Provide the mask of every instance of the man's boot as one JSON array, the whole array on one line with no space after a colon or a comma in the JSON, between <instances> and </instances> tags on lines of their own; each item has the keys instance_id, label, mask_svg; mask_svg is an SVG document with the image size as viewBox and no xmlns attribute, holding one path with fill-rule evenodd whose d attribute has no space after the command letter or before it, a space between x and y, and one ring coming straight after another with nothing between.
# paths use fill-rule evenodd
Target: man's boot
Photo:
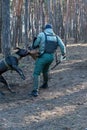
<instances>
[{"instance_id":1,"label":"man's boot","mask_svg":"<svg viewBox=\"0 0 87 130\"><path fill-rule=\"evenodd\" d=\"M39 87L45 89L48 88L48 83L42 83L44 84Z\"/></svg>"},{"instance_id":2,"label":"man's boot","mask_svg":"<svg viewBox=\"0 0 87 130\"><path fill-rule=\"evenodd\" d=\"M37 97L38 95L38 91L37 90L33 90L31 94L32 96Z\"/></svg>"},{"instance_id":3,"label":"man's boot","mask_svg":"<svg viewBox=\"0 0 87 130\"><path fill-rule=\"evenodd\" d=\"M38 75L34 75L33 82L33 89L31 93L32 96L37 97L38 95L38 89L40 88L38 86L39 82L38 84L39 80L39 76Z\"/></svg>"},{"instance_id":4,"label":"man's boot","mask_svg":"<svg viewBox=\"0 0 87 130\"><path fill-rule=\"evenodd\" d=\"M43 79L44 83L40 86L40 88L44 88L44 89L48 88L48 73L43 73Z\"/></svg>"}]
</instances>

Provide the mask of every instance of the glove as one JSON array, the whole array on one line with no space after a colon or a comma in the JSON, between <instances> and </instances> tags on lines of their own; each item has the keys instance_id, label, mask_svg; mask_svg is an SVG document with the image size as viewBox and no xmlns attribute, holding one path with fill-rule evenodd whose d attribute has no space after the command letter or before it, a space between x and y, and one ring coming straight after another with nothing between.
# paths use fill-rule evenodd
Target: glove
<instances>
[{"instance_id":1,"label":"glove","mask_svg":"<svg viewBox=\"0 0 87 130\"><path fill-rule=\"evenodd\" d=\"M62 61L66 60L66 55L61 55L60 58L61 63Z\"/></svg>"}]
</instances>

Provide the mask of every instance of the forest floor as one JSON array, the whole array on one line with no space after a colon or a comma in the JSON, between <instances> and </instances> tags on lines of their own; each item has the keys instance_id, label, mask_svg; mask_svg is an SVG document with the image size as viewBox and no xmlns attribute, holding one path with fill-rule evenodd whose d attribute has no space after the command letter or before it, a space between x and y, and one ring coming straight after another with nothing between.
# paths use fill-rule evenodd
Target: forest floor
<instances>
[{"instance_id":1,"label":"forest floor","mask_svg":"<svg viewBox=\"0 0 87 130\"><path fill-rule=\"evenodd\" d=\"M26 77L26 80L22 80L19 75L15 72L13 72L9 71L3 74L6 79L11 86L14 91L16 91L16 94L12 94L3 87L3 84L0 83L0 91L4 91L5 95L0 95L0 130L86 130L87 128L87 44L80 43L78 44L68 44L67 47L67 60L58 65L55 69L51 70L50 69L49 78L49 88L44 90L45 89L40 89L40 91L39 96L35 98L30 96L29 93L31 92L32 88L33 79L32 76L34 65L34 60L30 57L24 58L20 61L20 65L19 65L22 69ZM56 63L54 62L51 67ZM41 81L42 83L42 78Z\"/></svg>"}]
</instances>

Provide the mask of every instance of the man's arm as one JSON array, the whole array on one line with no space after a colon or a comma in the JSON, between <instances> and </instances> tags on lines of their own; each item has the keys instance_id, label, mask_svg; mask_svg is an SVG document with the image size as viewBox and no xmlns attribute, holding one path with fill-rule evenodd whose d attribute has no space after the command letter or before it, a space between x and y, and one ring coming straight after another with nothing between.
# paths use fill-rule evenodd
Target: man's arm
<instances>
[{"instance_id":1,"label":"man's arm","mask_svg":"<svg viewBox=\"0 0 87 130\"><path fill-rule=\"evenodd\" d=\"M61 38L58 36L58 44L60 48L62 55L65 55L66 53L66 48Z\"/></svg>"},{"instance_id":2,"label":"man's arm","mask_svg":"<svg viewBox=\"0 0 87 130\"><path fill-rule=\"evenodd\" d=\"M65 45L60 37L58 35L58 44L60 48L61 52L60 61L61 62L65 60L66 60L66 49Z\"/></svg>"},{"instance_id":3,"label":"man's arm","mask_svg":"<svg viewBox=\"0 0 87 130\"><path fill-rule=\"evenodd\" d=\"M35 46L35 48L39 46L41 40L40 37L36 37L38 38L34 41L33 46L34 48Z\"/></svg>"}]
</instances>

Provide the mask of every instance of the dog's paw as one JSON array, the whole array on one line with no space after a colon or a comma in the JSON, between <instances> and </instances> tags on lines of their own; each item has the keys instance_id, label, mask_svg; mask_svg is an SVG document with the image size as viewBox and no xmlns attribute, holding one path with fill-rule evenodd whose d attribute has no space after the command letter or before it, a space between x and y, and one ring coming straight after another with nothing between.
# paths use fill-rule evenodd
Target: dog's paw
<instances>
[{"instance_id":1,"label":"dog's paw","mask_svg":"<svg viewBox=\"0 0 87 130\"><path fill-rule=\"evenodd\" d=\"M21 77L24 81L26 79L24 75L21 75Z\"/></svg>"}]
</instances>

